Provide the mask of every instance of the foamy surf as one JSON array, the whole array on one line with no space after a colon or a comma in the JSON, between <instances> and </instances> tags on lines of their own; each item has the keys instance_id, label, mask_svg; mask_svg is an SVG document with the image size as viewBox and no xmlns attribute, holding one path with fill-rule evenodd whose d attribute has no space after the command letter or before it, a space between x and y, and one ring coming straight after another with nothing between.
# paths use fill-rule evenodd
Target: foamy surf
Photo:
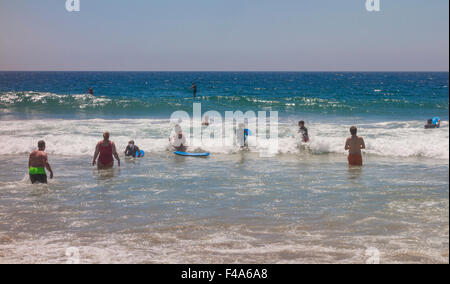
<instances>
[{"instance_id":1,"label":"foamy surf","mask_svg":"<svg viewBox=\"0 0 450 284\"><path fill-rule=\"evenodd\" d=\"M171 149L168 138L173 130L173 125L169 120L159 119L126 119L110 120L98 119L78 120L41 119L37 120L16 120L4 121L0 127L0 155L26 154L35 149L37 140L44 139L47 143L47 151L51 154L76 156L91 155L96 144L101 138L102 131L109 130L112 134L112 138L120 149L125 147L130 139L134 139L139 146L147 152L152 153L165 152ZM444 160L448 160L449 146L449 130L447 121L443 121L440 129L428 130L423 129L423 121L405 121L401 122L386 122L366 123L359 125L359 134L365 138L367 147L364 154L388 157L420 157ZM294 122L292 124L284 123L279 123L279 154L310 154L314 155L331 154L345 154L344 146L345 140L348 135L348 125L329 123L307 123L312 141L308 143L301 143ZM218 154L235 154L240 152L240 148L232 145L234 137L229 135L224 137L216 143L212 142L204 143L197 147L192 147ZM265 145L254 136L249 137L252 146L248 149L252 152L259 152ZM185 130L185 134L189 134L189 129ZM197 144L202 142L196 139Z\"/></svg>"}]
</instances>

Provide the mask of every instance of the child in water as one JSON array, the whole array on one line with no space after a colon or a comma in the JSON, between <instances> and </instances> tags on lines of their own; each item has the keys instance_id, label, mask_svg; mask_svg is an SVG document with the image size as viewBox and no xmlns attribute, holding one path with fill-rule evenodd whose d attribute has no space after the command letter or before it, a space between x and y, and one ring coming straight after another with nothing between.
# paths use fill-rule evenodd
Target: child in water
<instances>
[{"instance_id":1,"label":"child in water","mask_svg":"<svg viewBox=\"0 0 450 284\"><path fill-rule=\"evenodd\" d=\"M302 141L305 143L309 142L309 137L308 130L305 126L305 122L302 120L301 122L300 120L298 124L299 128L298 133L302 135Z\"/></svg>"}]
</instances>

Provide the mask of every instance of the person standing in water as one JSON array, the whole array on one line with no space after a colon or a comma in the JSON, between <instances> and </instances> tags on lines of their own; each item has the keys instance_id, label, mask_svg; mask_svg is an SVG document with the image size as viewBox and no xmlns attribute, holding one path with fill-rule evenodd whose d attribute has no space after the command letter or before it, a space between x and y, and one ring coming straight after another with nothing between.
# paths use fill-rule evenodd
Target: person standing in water
<instances>
[{"instance_id":1,"label":"person standing in water","mask_svg":"<svg viewBox=\"0 0 450 284\"><path fill-rule=\"evenodd\" d=\"M95 166L97 163L97 168L100 170L113 168L114 164L114 160L113 155L118 162L118 166L120 167L120 159L117 153L115 143L109 140L110 136L109 132L105 131L103 135L104 140L98 142L96 147L92 165ZM98 156L98 162L96 161Z\"/></svg>"},{"instance_id":2,"label":"person standing in water","mask_svg":"<svg viewBox=\"0 0 450 284\"><path fill-rule=\"evenodd\" d=\"M169 142L170 141L172 146L178 151L181 152L185 152L187 149L186 143L186 139L184 135L180 126L176 124L175 129L175 135L171 138L169 138Z\"/></svg>"},{"instance_id":3,"label":"person standing in water","mask_svg":"<svg viewBox=\"0 0 450 284\"><path fill-rule=\"evenodd\" d=\"M90 95L94 95L94 92L92 88L90 87L88 90Z\"/></svg>"},{"instance_id":4,"label":"person standing in water","mask_svg":"<svg viewBox=\"0 0 450 284\"><path fill-rule=\"evenodd\" d=\"M38 150L33 151L30 155L28 164L29 172L30 179L32 184L38 183L42 183L47 184L47 175L45 169L47 169L50 173L50 179L53 179L53 172L49 163L47 154L45 152L46 145L44 141L38 141Z\"/></svg>"},{"instance_id":5,"label":"person standing in water","mask_svg":"<svg viewBox=\"0 0 450 284\"><path fill-rule=\"evenodd\" d=\"M248 136L250 135L249 130L245 128L245 124L243 123L239 123L238 127L236 130L236 143L241 149L249 147L248 146Z\"/></svg>"},{"instance_id":6,"label":"person standing in water","mask_svg":"<svg viewBox=\"0 0 450 284\"><path fill-rule=\"evenodd\" d=\"M298 124L299 128L298 133L302 135L302 141L306 143L309 142L309 137L308 130L305 126L305 122L302 120L301 122L300 120Z\"/></svg>"},{"instance_id":7,"label":"person standing in water","mask_svg":"<svg viewBox=\"0 0 450 284\"><path fill-rule=\"evenodd\" d=\"M363 165L361 149L365 149L365 143L363 138L358 136L357 135L357 129L354 125L350 129L351 137L347 138L345 146L345 150L349 151L348 161L350 166L361 166Z\"/></svg>"},{"instance_id":8,"label":"person standing in water","mask_svg":"<svg viewBox=\"0 0 450 284\"><path fill-rule=\"evenodd\" d=\"M197 90L197 86L195 82L193 82L191 88L193 91L193 98L196 98Z\"/></svg>"}]
</instances>

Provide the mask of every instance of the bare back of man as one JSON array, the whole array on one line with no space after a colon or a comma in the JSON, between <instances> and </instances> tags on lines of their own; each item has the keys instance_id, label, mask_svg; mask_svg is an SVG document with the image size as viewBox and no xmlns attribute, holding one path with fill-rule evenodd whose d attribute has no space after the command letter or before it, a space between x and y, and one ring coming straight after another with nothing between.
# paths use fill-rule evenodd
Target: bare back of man
<instances>
[{"instance_id":1,"label":"bare back of man","mask_svg":"<svg viewBox=\"0 0 450 284\"><path fill-rule=\"evenodd\" d=\"M43 151L35 150L30 154L29 161L29 166L34 167L45 167L46 163L46 162L48 159L47 154Z\"/></svg>"},{"instance_id":2,"label":"bare back of man","mask_svg":"<svg viewBox=\"0 0 450 284\"><path fill-rule=\"evenodd\" d=\"M45 141L38 141L38 150L33 151L30 155L28 164L30 179L32 183L47 183L47 177L45 169L47 169L50 173L50 178L53 179L53 172L49 163L48 162L48 157L45 151Z\"/></svg>"}]
</instances>

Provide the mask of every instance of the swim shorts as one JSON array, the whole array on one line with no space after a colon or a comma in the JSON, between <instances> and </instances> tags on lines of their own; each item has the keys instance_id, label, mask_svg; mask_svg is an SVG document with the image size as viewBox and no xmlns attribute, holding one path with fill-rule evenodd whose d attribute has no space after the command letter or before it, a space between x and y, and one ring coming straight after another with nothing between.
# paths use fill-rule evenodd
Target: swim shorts
<instances>
[{"instance_id":1,"label":"swim shorts","mask_svg":"<svg viewBox=\"0 0 450 284\"><path fill-rule=\"evenodd\" d=\"M353 154L349 154L348 159L349 165L352 166L362 166L363 164L362 157L361 155Z\"/></svg>"},{"instance_id":2,"label":"swim shorts","mask_svg":"<svg viewBox=\"0 0 450 284\"><path fill-rule=\"evenodd\" d=\"M32 183L32 184L39 183L47 183L47 176L44 168L42 167L30 167L29 170L30 179Z\"/></svg>"}]
</instances>

